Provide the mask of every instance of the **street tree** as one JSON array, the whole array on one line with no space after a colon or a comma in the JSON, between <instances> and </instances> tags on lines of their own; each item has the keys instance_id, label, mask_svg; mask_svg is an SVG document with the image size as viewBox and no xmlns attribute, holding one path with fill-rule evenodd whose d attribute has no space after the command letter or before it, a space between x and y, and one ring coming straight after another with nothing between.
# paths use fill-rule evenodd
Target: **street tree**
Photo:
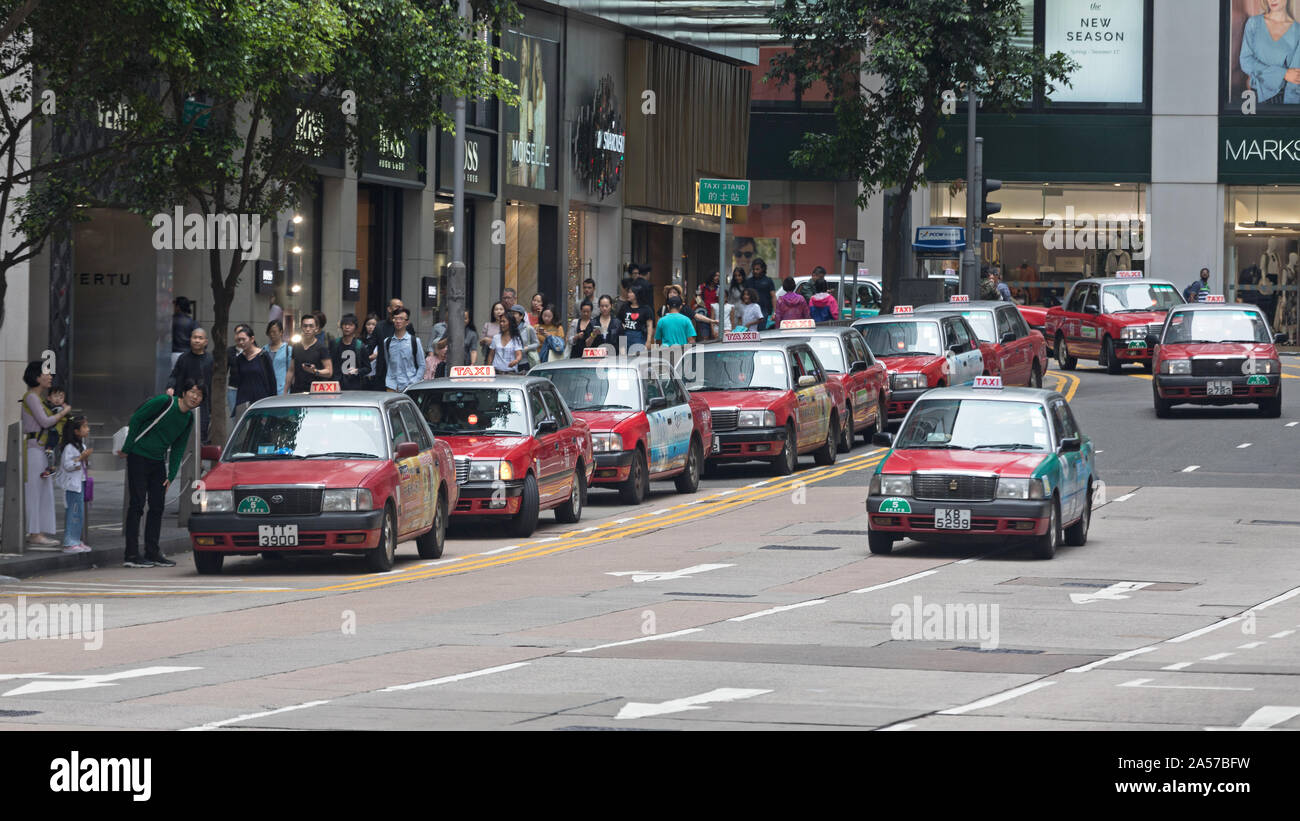
<instances>
[{"instance_id":1,"label":"street tree","mask_svg":"<svg viewBox=\"0 0 1300 821\"><path fill-rule=\"evenodd\" d=\"M902 227L914 190L927 183L925 169L943 132L942 99L945 91L976 90L983 109L1009 109L1032 99L1036 84L1049 96L1075 65L1062 53L1048 55L1016 45L1022 32L1020 0L780 0L769 20L789 49L776 54L764 79L805 89L822 81L833 104L835 131L809 134L791 155L793 164L836 179L856 179L862 187L856 203L864 209L875 194L896 192L886 212L882 279L884 310L891 310L900 273L896 265L903 247Z\"/></svg>"}]
</instances>

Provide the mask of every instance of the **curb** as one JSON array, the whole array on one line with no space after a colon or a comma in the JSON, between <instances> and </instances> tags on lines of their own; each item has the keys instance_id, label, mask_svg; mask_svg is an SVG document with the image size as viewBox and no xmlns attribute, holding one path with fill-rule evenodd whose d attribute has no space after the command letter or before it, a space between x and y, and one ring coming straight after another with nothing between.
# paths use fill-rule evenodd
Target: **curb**
<instances>
[{"instance_id":1,"label":"curb","mask_svg":"<svg viewBox=\"0 0 1300 821\"><path fill-rule=\"evenodd\" d=\"M89 553L65 554L58 550L29 552L19 555L0 555L0 577L7 576L21 579L58 571L89 569L100 567L121 567L125 554L125 546L110 547L96 547ZM160 539L160 549L165 556L174 556L191 552L190 536L186 533Z\"/></svg>"}]
</instances>

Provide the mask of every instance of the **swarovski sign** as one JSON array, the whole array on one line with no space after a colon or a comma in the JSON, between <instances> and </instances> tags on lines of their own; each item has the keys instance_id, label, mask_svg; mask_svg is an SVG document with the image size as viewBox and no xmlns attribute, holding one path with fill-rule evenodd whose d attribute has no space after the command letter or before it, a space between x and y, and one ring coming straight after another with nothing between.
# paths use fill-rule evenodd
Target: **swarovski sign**
<instances>
[{"instance_id":1,"label":"swarovski sign","mask_svg":"<svg viewBox=\"0 0 1300 821\"><path fill-rule=\"evenodd\" d=\"M579 181L587 190L603 199L616 190L622 173L626 143L626 136L612 77L607 74L599 83L589 105L582 107L577 113L571 148L574 171Z\"/></svg>"}]
</instances>

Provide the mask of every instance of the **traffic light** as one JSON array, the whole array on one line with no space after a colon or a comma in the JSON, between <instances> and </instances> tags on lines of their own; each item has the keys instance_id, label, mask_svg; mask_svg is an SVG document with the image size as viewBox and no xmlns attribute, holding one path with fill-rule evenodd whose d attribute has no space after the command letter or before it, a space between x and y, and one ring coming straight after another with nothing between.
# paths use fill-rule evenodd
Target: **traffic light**
<instances>
[{"instance_id":1,"label":"traffic light","mask_svg":"<svg viewBox=\"0 0 1300 821\"><path fill-rule=\"evenodd\" d=\"M1002 207L1000 203L987 201L988 195L1002 188L1002 182L999 180L987 178L983 180L983 185L981 195L981 202L982 212L981 223L987 222L990 216L1001 211Z\"/></svg>"}]
</instances>

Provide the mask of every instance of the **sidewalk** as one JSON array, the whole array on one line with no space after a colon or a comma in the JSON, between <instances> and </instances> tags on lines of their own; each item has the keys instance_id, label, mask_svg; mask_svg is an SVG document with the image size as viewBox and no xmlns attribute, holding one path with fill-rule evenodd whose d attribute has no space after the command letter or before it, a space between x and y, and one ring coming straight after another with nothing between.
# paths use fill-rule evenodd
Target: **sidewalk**
<instances>
[{"instance_id":1,"label":"sidewalk","mask_svg":"<svg viewBox=\"0 0 1300 821\"><path fill-rule=\"evenodd\" d=\"M76 554L63 554L60 546L48 547L22 546L23 554L15 555L11 546L0 544L0 575L21 578L62 570L121 565L125 551L122 527L124 505L125 469L115 471L93 470L94 488L94 501L87 505L87 527L82 541L94 548L91 552ZM160 537L160 547L165 555L190 551L188 531L177 526L178 501L182 486L179 481L169 487ZM65 512L62 491L55 488L57 538L62 539ZM0 515L3 515L3 499L0 497ZM143 539L144 520L142 516L141 535Z\"/></svg>"}]
</instances>

